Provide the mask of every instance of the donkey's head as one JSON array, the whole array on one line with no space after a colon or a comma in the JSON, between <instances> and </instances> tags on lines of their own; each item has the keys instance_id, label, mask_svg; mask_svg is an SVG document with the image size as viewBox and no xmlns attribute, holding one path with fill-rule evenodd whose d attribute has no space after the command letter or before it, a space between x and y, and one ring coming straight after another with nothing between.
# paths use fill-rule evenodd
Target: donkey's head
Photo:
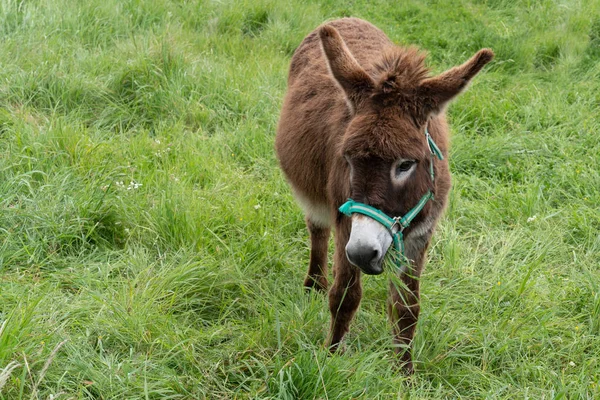
<instances>
[{"instance_id":1,"label":"donkey's head","mask_svg":"<svg viewBox=\"0 0 600 400\"><path fill-rule=\"evenodd\" d=\"M343 90L352 115L343 139L340 156L346 157L350 173L350 196L353 200L373 207L392 217L403 216L410 212L428 192L434 192L434 183L430 167L433 160L426 136L427 123L430 117L442 112L447 104L466 87L469 82L493 56L492 50L482 49L465 63L434 77L427 77L428 72L423 63L425 57L414 49L393 48L383 53L370 76L357 62L334 27L325 25L320 30L320 36L331 73ZM378 274L383 271L382 261L392 241L390 230L369 217L357 213L352 215L352 228L346 251L348 260L368 274ZM431 230L437 215L432 215L432 205L429 201L420 211L406 231L417 230L424 233Z\"/></svg>"}]
</instances>

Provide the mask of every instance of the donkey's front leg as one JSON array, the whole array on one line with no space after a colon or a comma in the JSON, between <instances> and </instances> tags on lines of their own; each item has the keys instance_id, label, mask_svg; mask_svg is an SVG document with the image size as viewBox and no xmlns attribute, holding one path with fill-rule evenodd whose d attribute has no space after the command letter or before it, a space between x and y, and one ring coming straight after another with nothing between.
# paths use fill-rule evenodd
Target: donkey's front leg
<instances>
[{"instance_id":1,"label":"donkey's front leg","mask_svg":"<svg viewBox=\"0 0 600 400\"><path fill-rule=\"evenodd\" d=\"M304 283L304 288L311 289L313 288L318 291L325 291L328 285L327 278L327 256L330 231L330 227L322 227L307 218L306 222L310 235L311 244L309 268Z\"/></svg>"},{"instance_id":2,"label":"donkey's front leg","mask_svg":"<svg viewBox=\"0 0 600 400\"><path fill-rule=\"evenodd\" d=\"M332 352L336 351L344 335L348 332L350 323L360 303L362 295L362 290L360 278L360 270L350 264L346 256L345 247L348 241L350 234L351 224L349 218L344 218L336 223L334 267L334 282L329 293L329 307L331 314L331 323L328 343Z\"/></svg>"},{"instance_id":3,"label":"donkey's front leg","mask_svg":"<svg viewBox=\"0 0 600 400\"><path fill-rule=\"evenodd\" d=\"M409 374L413 373L411 346L420 310L419 299L419 277L414 275L410 276L406 273L402 273L399 279L402 282L390 282L390 295L388 301L388 313L393 329L395 350L400 356L400 360L406 373Z\"/></svg>"}]
</instances>

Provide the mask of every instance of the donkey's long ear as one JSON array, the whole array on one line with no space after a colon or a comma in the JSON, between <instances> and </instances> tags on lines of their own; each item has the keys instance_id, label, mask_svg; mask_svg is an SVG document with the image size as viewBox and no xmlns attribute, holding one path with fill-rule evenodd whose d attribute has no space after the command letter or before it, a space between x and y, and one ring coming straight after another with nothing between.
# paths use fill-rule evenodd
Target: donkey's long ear
<instances>
[{"instance_id":1,"label":"donkey's long ear","mask_svg":"<svg viewBox=\"0 0 600 400\"><path fill-rule=\"evenodd\" d=\"M455 67L435 77L425 79L419 86L418 92L424 103L426 114L436 114L443 110L446 105L465 88L473 77L489 62L493 59L494 53L489 49L483 49L478 52L470 59L462 65Z\"/></svg>"},{"instance_id":2,"label":"donkey's long ear","mask_svg":"<svg viewBox=\"0 0 600 400\"><path fill-rule=\"evenodd\" d=\"M333 76L343 89L350 103L354 109L371 93L375 85L371 78L358 63L350 52L342 38L336 29L331 26L325 25L320 28L319 34L330 70Z\"/></svg>"}]
</instances>

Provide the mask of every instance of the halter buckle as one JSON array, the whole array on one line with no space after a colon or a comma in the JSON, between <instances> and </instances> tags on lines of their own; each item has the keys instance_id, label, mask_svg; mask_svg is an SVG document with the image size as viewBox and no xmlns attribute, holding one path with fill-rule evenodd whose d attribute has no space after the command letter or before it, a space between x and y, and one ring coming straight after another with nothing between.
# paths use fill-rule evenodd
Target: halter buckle
<instances>
[{"instance_id":1,"label":"halter buckle","mask_svg":"<svg viewBox=\"0 0 600 400\"><path fill-rule=\"evenodd\" d=\"M427 126L425 129L426 141L432 157L432 159L435 155L439 160L443 160L444 158L442 153L438 146L435 143L429 132Z\"/></svg>"},{"instance_id":2,"label":"halter buckle","mask_svg":"<svg viewBox=\"0 0 600 400\"><path fill-rule=\"evenodd\" d=\"M392 233L393 234L397 233L398 232L402 233L406 227L402 222L402 217L393 217L394 223L391 225L390 230ZM397 226L399 227L397 232L395 232L393 231L395 226Z\"/></svg>"}]
</instances>

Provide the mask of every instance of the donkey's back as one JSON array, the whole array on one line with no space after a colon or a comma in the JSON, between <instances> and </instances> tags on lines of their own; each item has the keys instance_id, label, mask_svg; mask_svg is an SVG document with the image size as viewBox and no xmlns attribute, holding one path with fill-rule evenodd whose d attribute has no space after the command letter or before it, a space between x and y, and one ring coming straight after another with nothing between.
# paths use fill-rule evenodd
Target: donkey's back
<instances>
[{"instance_id":1,"label":"donkey's back","mask_svg":"<svg viewBox=\"0 0 600 400\"><path fill-rule=\"evenodd\" d=\"M326 24L335 28L343 39L346 45L359 64L368 71L371 67L373 62L377 60L385 49L393 44L381 30L368 22L357 18L343 18ZM291 61L288 79L288 85L292 85L298 77L305 73L311 76L310 82L306 82L309 86L316 87L320 84L329 83L335 83L327 67L327 61L323 53L317 29L307 36L296 50ZM341 91L337 95L343 95ZM322 75L317 78L317 74Z\"/></svg>"}]
</instances>

